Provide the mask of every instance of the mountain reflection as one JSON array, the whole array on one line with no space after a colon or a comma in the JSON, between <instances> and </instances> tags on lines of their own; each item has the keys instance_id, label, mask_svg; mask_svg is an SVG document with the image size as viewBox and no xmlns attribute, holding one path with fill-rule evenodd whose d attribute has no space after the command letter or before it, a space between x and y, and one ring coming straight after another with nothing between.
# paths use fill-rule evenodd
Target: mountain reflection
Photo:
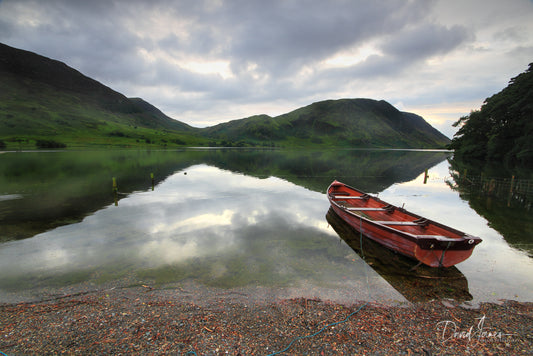
<instances>
[{"instance_id":1,"label":"mountain reflection","mask_svg":"<svg viewBox=\"0 0 533 356\"><path fill-rule=\"evenodd\" d=\"M290 150L188 149L176 151L124 151L7 153L2 155L0 169L0 184L2 188L0 203L0 241L4 241L28 238L56 227L80 221L86 216L113 202L112 178L117 178L120 199L132 192L149 189L152 185L151 174L155 175L153 183L158 184L176 172L201 163L227 170L260 178L277 177L317 192L323 192L335 177L369 192L378 192L393 184L413 179L426 169L444 160L449 153L443 152L375 150L328 150L322 151Z\"/></svg>"}]
</instances>

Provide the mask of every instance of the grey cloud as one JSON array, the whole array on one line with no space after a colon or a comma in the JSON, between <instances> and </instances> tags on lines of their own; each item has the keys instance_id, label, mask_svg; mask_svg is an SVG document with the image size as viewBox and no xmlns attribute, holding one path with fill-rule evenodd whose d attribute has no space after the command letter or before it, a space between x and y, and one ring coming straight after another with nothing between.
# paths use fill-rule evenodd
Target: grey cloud
<instances>
[{"instance_id":1,"label":"grey cloud","mask_svg":"<svg viewBox=\"0 0 533 356\"><path fill-rule=\"evenodd\" d=\"M495 39L502 40L506 41L506 40L519 42L523 41L527 39L529 35L526 28L522 26L513 26L501 30L494 34Z\"/></svg>"},{"instance_id":2,"label":"grey cloud","mask_svg":"<svg viewBox=\"0 0 533 356\"><path fill-rule=\"evenodd\" d=\"M77 2L56 0L47 2L21 1L28 6L38 11L43 22L32 29L25 29L27 38L37 38L31 45L32 49L54 58L58 58L101 80L135 80L146 77L140 71L154 71L155 63L149 64L139 57L137 50L144 49L150 52L158 49L171 53L198 56L204 59L219 58L229 60L233 71L238 75L246 75L246 68L251 64L258 65L257 70L275 81L281 76L290 75L303 66L316 63L342 49L385 34L401 30L408 21L422 18L431 3L426 1L335 1L331 2L315 1L254 1L246 0L226 2L221 7L212 1L157 1L148 3L141 1L111 1ZM184 39L170 33L156 41L145 26L157 23L157 16L169 15L174 20L161 26L171 27L181 23L188 32ZM176 73L169 77L183 77L183 73L178 68ZM192 80L193 91L198 90L198 80ZM148 31L141 39L135 30ZM171 72L165 67L165 79ZM137 20L139 28L134 27Z\"/></svg>"},{"instance_id":3,"label":"grey cloud","mask_svg":"<svg viewBox=\"0 0 533 356\"><path fill-rule=\"evenodd\" d=\"M15 19L0 18L1 26L10 27L12 35L14 43L25 42L20 47L31 50L46 56L63 61L90 76L95 76L101 80L117 80L127 66L132 66L136 63L128 63L134 55L138 40L135 36L120 25L120 21L114 19L106 11L115 15L112 3L105 7L103 2L87 2L83 1L67 4L63 1L36 2L24 0L16 3L21 9L24 4L38 13L38 17L33 19L25 13L22 8L16 15L28 22L33 21L33 25L20 26Z\"/></svg>"},{"instance_id":4,"label":"grey cloud","mask_svg":"<svg viewBox=\"0 0 533 356\"><path fill-rule=\"evenodd\" d=\"M491 15L491 22L481 23L496 5L488 3L483 8L475 7L480 14L467 13L473 10L471 6L461 7L465 13L454 14L456 3L443 0L331 0L240 0L226 1L204 0L98 0L90 1L58 0L2 0L0 4L0 42L57 59L112 88L130 96L140 96L154 104L163 103L162 110L174 113L200 109L215 116L229 106L234 108L281 101L306 105L311 100L334 98L337 93L353 93L358 96L374 95L375 91L365 91L359 88L386 86L402 88L405 81L425 81L419 69L434 70L426 66L426 60L438 56L445 61L449 54L461 52L471 68L476 68L473 62L481 60L487 64L480 71L490 71L492 77L510 74L503 71L504 63L513 62L514 68L525 68L531 57L531 43L527 35L530 24L524 23L500 22ZM348 53L370 43L379 52L363 61L337 68L324 68L323 61L339 53ZM212 61L228 63L231 73L222 76L212 71L200 73L191 70L182 62L200 60L204 65ZM486 31L485 36L506 44L505 50L497 51L486 41L474 41L480 31ZM486 87L486 75L471 73L478 88ZM446 62L440 71L462 71L458 67ZM441 73L441 86L459 86L443 79L446 75ZM527 7L521 2L520 18L527 16ZM474 15L478 21L474 26L466 19ZM243 110L243 117L252 114ZM436 88L437 94L445 92Z\"/></svg>"},{"instance_id":5,"label":"grey cloud","mask_svg":"<svg viewBox=\"0 0 533 356\"><path fill-rule=\"evenodd\" d=\"M320 72L314 77L310 79L319 90L330 87L335 83L347 84L352 82L373 80L384 78L390 80L401 76L407 71L417 65L422 61L437 55L443 55L472 39L472 35L463 27L455 26L449 28L434 24L424 23L415 27L411 26L403 31L390 36L377 48L383 53L371 55L363 61L348 67L328 69Z\"/></svg>"},{"instance_id":6,"label":"grey cloud","mask_svg":"<svg viewBox=\"0 0 533 356\"><path fill-rule=\"evenodd\" d=\"M369 2L365 1L339 2L325 2L301 2L261 2L270 6L265 9L248 6L240 11L240 17L246 19L236 24L236 29L232 30L231 53L236 64L245 65L249 62L254 62L266 67L269 72L287 73L304 64L322 60L343 48L350 47L384 34L398 31L406 25L406 18L401 22L399 13L409 19L420 14L426 5L419 6L420 2L379 1Z\"/></svg>"},{"instance_id":7,"label":"grey cloud","mask_svg":"<svg viewBox=\"0 0 533 356\"><path fill-rule=\"evenodd\" d=\"M228 99L242 97L247 97L250 92L250 82L243 81L240 79L223 79L219 74L209 74L195 73L187 70L179 66L163 60L159 60L147 67L142 81L144 85L155 87L169 87L180 92L202 94L204 100L211 99Z\"/></svg>"},{"instance_id":8,"label":"grey cloud","mask_svg":"<svg viewBox=\"0 0 533 356\"><path fill-rule=\"evenodd\" d=\"M435 55L446 53L474 37L469 33L465 27L459 26L448 27L432 24L422 24L424 25L409 29L396 35L383 45L382 49L388 54L399 57L406 57L420 59L426 58Z\"/></svg>"}]
</instances>

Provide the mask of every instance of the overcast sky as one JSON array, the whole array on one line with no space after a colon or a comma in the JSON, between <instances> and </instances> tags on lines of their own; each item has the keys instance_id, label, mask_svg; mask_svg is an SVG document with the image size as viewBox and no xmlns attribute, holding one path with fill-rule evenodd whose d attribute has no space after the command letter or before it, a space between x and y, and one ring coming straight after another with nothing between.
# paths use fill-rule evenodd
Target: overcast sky
<instances>
[{"instance_id":1,"label":"overcast sky","mask_svg":"<svg viewBox=\"0 0 533 356\"><path fill-rule=\"evenodd\" d=\"M419 114L450 138L456 130L450 125L460 117L480 107L485 99L503 89L511 78L525 71L533 58L533 0L198 0L0 0L0 42L59 60L129 97L141 97L175 119L200 127L258 114L279 115L320 100L346 98L369 98L388 101L399 109Z\"/></svg>"}]
</instances>

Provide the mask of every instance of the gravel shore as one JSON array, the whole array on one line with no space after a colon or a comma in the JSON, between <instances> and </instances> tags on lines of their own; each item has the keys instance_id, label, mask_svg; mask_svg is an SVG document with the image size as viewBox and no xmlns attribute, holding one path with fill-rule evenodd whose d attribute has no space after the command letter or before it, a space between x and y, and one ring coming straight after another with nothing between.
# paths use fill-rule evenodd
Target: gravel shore
<instances>
[{"instance_id":1,"label":"gravel shore","mask_svg":"<svg viewBox=\"0 0 533 356\"><path fill-rule=\"evenodd\" d=\"M120 355L143 354L212 355L266 355L275 354L298 355L533 355L533 303L503 302L499 304L485 303L474 309L461 307L450 302L432 301L424 303L388 306L364 302L350 306L312 299L294 299L248 302L244 299L234 298L184 298L180 290L155 290L147 286L141 287L88 292L59 297L34 303L0 304L0 355L53 354L111 354Z\"/></svg>"}]
</instances>

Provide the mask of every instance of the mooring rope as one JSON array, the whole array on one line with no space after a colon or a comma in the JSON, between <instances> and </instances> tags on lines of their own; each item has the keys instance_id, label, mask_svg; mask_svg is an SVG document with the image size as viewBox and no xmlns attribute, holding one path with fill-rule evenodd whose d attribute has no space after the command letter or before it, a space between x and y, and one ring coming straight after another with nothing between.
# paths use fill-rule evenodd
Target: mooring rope
<instances>
[{"instance_id":1,"label":"mooring rope","mask_svg":"<svg viewBox=\"0 0 533 356\"><path fill-rule=\"evenodd\" d=\"M368 300L366 303L362 305L355 311L350 314L343 320L329 324L325 326L314 334L304 336L300 336L293 339L286 348L282 350L268 355L269 356L277 355L285 352L289 350L295 342L306 338L310 338L314 337L318 335L330 327L344 323L348 321L351 317L357 313L364 307L368 304Z\"/></svg>"},{"instance_id":2,"label":"mooring rope","mask_svg":"<svg viewBox=\"0 0 533 356\"><path fill-rule=\"evenodd\" d=\"M363 246L362 222L362 218L360 216L360 246L366 280L367 289L368 293L368 300L355 311L350 314L343 320L336 322L328 324L318 331L312 334L308 335L295 337L288 345L287 347L280 351L275 352L268 355L268 356L272 356L280 354L285 352L289 350L294 344L296 342L303 339L315 337L323 332L327 329L336 325L342 324L347 322L352 316L356 314L367 305L370 301L371 297L369 281L367 270L367 266L364 255Z\"/></svg>"},{"instance_id":3,"label":"mooring rope","mask_svg":"<svg viewBox=\"0 0 533 356\"><path fill-rule=\"evenodd\" d=\"M368 300L358 308L358 309L351 313L343 320L331 323L325 326L316 332L308 335L295 337L290 342L284 349L273 353L268 354L267 356L273 356L281 354L289 350L297 341L317 336L329 328L338 325L345 323L352 317L370 303L371 295L369 281L367 270L367 265L365 259L363 248L362 218L360 218L360 245L366 282L367 289L368 295ZM190 350L184 355L198 355L194 350Z\"/></svg>"}]
</instances>

